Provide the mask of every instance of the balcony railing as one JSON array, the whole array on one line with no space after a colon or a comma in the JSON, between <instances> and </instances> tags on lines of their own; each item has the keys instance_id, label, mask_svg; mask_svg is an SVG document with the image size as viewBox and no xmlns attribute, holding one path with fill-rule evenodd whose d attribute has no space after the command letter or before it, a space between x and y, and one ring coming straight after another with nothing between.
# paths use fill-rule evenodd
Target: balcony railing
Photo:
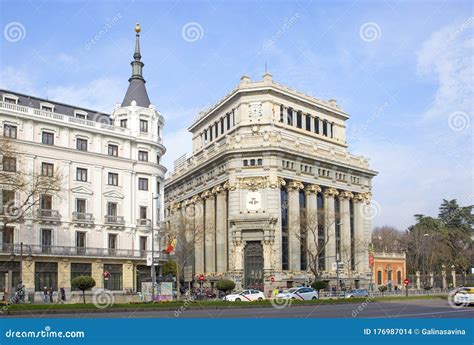
<instances>
[{"instance_id":1,"label":"balcony railing","mask_svg":"<svg viewBox=\"0 0 474 345\"><path fill-rule=\"evenodd\" d=\"M145 219L139 218L141 219L137 219L137 225L140 226L147 227L151 227L151 220L149 219Z\"/></svg>"},{"instance_id":2,"label":"balcony railing","mask_svg":"<svg viewBox=\"0 0 474 345\"><path fill-rule=\"evenodd\" d=\"M111 224L122 225L126 222L124 222L124 217L122 216L114 216L106 215L104 218L104 222L108 224Z\"/></svg>"},{"instance_id":3,"label":"balcony railing","mask_svg":"<svg viewBox=\"0 0 474 345\"><path fill-rule=\"evenodd\" d=\"M44 219L59 220L60 218L60 216L59 211L50 209L38 209L37 212L37 218Z\"/></svg>"},{"instance_id":4,"label":"balcony railing","mask_svg":"<svg viewBox=\"0 0 474 345\"><path fill-rule=\"evenodd\" d=\"M54 246L46 245L29 245L23 244L22 253L24 257L31 255L64 256L75 256L98 257L108 257L131 258L145 258L147 254L151 254L151 251L147 251L126 249L95 248L85 247ZM21 244L4 244L0 246L0 254L16 255L20 255L21 251ZM160 260L166 260L170 257L168 254L155 250L154 257Z\"/></svg>"},{"instance_id":5,"label":"balcony railing","mask_svg":"<svg viewBox=\"0 0 474 345\"><path fill-rule=\"evenodd\" d=\"M91 213L73 212L73 220L77 222L86 223L93 223L93 214Z\"/></svg>"}]
</instances>

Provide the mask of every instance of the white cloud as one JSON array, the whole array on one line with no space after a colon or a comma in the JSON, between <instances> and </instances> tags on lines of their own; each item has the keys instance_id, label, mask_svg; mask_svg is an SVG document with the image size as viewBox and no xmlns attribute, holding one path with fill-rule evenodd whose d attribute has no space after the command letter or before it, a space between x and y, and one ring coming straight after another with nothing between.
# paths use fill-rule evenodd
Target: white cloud
<instances>
[{"instance_id":1,"label":"white cloud","mask_svg":"<svg viewBox=\"0 0 474 345\"><path fill-rule=\"evenodd\" d=\"M471 114L472 110L472 101L474 94L474 88L473 84L474 76L474 69L472 63L472 48L474 45L474 40L472 36L473 16L462 22L457 22L445 27L438 31L432 34L430 38L425 42L417 53L417 64L419 75L433 78L437 80L439 85L431 107L426 111L425 119L429 119L438 118L443 116L446 118L452 113L456 111L460 111Z\"/></svg>"}]
</instances>

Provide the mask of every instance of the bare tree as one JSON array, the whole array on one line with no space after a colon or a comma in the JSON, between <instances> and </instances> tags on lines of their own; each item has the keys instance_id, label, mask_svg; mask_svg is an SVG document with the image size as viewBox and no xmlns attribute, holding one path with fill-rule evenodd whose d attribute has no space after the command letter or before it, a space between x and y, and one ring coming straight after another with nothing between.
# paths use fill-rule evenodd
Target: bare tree
<instances>
[{"instance_id":1,"label":"bare tree","mask_svg":"<svg viewBox=\"0 0 474 345\"><path fill-rule=\"evenodd\" d=\"M387 226L377 227L373 229L372 236L372 243L375 251L380 252L401 252L403 248L403 233L394 227L386 225Z\"/></svg>"},{"instance_id":2,"label":"bare tree","mask_svg":"<svg viewBox=\"0 0 474 345\"><path fill-rule=\"evenodd\" d=\"M37 172L34 168L27 166L23 160L24 156L17 144L14 140L3 137L0 140L0 161L2 164L2 169L0 169L0 182L1 196L0 218L2 225L2 230L6 231L10 224L23 222L26 219L34 217L33 212L40 206L42 201L45 196L53 197L60 196L62 184L62 175L57 167L50 166Z\"/></svg>"},{"instance_id":3,"label":"bare tree","mask_svg":"<svg viewBox=\"0 0 474 345\"><path fill-rule=\"evenodd\" d=\"M346 275L348 281L355 285L354 278L355 269L361 262L361 258L365 256L360 254L365 254L365 251L368 247L366 242L362 239L353 239L351 243L343 244L341 243L340 249L341 257L340 263L341 261L343 265L343 271Z\"/></svg>"}]
</instances>

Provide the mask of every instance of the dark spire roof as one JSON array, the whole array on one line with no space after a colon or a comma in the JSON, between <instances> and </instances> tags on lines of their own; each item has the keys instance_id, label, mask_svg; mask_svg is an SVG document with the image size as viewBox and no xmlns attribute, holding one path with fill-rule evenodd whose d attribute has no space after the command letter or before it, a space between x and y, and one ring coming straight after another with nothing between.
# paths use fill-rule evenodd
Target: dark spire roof
<instances>
[{"instance_id":1,"label":"dark spire roof","mask_svg":"<svg viewBox=\"0 0 474 345\"><path fill-rule=\"evenodd\" d=\"M131 102L135 100L138 106L147 107L151 104L145 87L145 81L142 74L142 69L144 65L141 61L140 44L139 40L141 28L138 22L135 27L136 35L136 42L134 55L133 56L135 60L131 62L132 68L132 75L129 80L129 86L127 90L126 94L121 105L124 106L130 106Z\"/></svg>"}]
</instances>

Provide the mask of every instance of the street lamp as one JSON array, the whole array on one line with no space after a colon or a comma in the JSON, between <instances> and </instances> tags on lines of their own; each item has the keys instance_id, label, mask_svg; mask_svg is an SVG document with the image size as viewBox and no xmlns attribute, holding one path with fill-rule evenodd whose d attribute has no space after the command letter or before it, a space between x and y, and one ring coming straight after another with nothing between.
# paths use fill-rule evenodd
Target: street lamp
<instances>
[{"instance_id":1,"label":"street lamp","mask_svg":"<svg viewBox=\"0 0 474 345\"><path fill-rule=\"evenodd\" d=\"M152 202L151 223L151 236L152 240L151 247L151 269L152 291L152 300L154 303L155 297L155 293L156 275L155 270L154 251L155 242L154 229L154 215L155 209L154 204L154 200L156 200L159 198L159 194L156 198L154 193L152 193Z\"/></svg>"}]
</instances>

